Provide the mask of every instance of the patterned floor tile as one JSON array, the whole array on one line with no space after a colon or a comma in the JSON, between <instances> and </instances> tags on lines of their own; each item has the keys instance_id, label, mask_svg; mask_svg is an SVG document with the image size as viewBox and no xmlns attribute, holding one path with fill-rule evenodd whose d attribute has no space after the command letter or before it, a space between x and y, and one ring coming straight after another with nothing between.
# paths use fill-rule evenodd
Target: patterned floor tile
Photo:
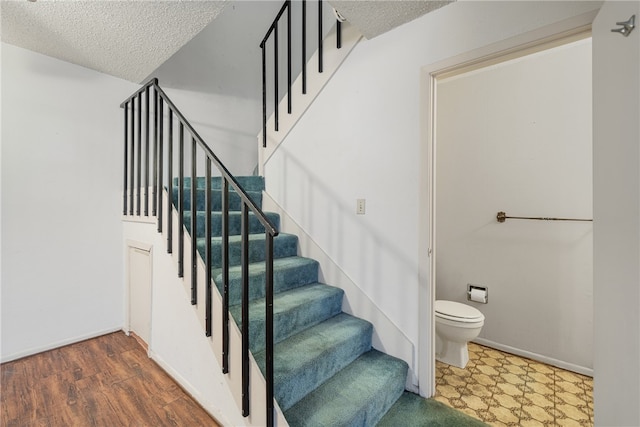
<instances>
[{"instance_id":1,"label":"patterned floor tile","mask_svg":"<svg viewBox=\"0 0 640 427\"><path fill-rule=\"evenodd\" d=\"M481 384L475 383L468 383L463 393L465 395L470 395L479 397L485 400L492 397L493 393L493 386L486 386Z\"/></svg>"},{"instance_id":2,"label":"patterned floor tile","mask_svg":"<svg viewBox=\"0 0 640 427\"><path fill-rule=\"evenodd\" d=\"M489 407L488 412L494 416L496 421L508 426L518 426L520 419L520 411L500 406L495 407Z\"/></svg>"},{"instance_id":3,"label":"patterned floor tile","mask_svg":"<svg viewBox=\"0 0 640 427\"><path fill-rule=\"evenodd\" d=\"M456 368L439 362L436 363L436 400L460 410L493 426L529 426L533 427L570 426L593 426L593 382L592 378L476 344L469 343L469 363L465 369Z\"/></svg>"}]
</instances>

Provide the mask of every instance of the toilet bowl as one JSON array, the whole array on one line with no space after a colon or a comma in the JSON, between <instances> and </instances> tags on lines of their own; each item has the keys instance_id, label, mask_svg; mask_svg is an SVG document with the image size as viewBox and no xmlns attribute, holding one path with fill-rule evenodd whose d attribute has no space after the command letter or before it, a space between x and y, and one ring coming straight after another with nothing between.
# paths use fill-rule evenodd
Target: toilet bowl
<instances>
[{"instance_id":1,"label":"toilet bowl","mask_svg":"<svg viewBox=\"0 0 640 427\"><path fill-rule=\"evenodd\" d=\"M441 362L461 368L465 367L469 359L468 348L467 343L478 336L484 323L484 315L477 309L468 305L452 301L440 300L435 300L436 342L436 359Z\"/></svg>"}]
</instances>

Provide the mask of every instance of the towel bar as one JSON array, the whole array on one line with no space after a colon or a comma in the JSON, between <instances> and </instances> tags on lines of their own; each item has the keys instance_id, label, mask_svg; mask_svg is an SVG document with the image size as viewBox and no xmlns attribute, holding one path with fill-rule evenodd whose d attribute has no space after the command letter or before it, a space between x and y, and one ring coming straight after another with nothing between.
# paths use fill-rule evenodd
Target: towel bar
<instances>
[{"instance_id":1,"label":"towel bar","mask_svg":"<svg viewBox=\"0 0 640 427\"><path fill-rule=\"evenodd\" d=\"M496 218L498 222L502 223L506 221L506 219L522 219L533 220L556 221L594 221L591 219L586 219L566 218L562 218L540 217L527 217L511 216L507 216L505 212L499 211Z\"/></svg>"}]
</instances>

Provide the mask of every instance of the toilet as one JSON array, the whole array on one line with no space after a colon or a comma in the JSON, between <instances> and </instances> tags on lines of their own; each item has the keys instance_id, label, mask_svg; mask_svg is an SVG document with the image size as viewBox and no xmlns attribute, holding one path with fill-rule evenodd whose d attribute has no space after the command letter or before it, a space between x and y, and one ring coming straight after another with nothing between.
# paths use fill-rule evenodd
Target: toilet
<instances>
[{"instance_id":1,"label":"toilet","mask_svg":"<svg viewBox=\"0 0 640 427\"><path fill-rule=\"evenodd\" d=\"M477 309L468 305L452 301L440 300L435 300L436 354L436 359L443 363L461 368L465 367L469 359L468 348L467 343L478 336L484 323L484 315Z\"/></svg>"}]
</instances>

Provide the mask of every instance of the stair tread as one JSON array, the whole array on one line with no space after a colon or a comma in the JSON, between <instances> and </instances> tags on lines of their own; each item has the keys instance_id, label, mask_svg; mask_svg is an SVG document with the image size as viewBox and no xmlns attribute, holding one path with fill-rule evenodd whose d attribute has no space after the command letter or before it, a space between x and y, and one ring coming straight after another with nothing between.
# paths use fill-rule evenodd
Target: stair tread
<instances>
[{"instance_id":1,"label":"stair tread","mask_svg":"<svg viewBox=\"0 0 640 427\"><path fill-rule=\"evenodd\" d=\"M274 315L274 342L276 343L317 324L340 313L344 291L342 289L319 283L314 283L275 294L273 303ZM253 352L262 351L265 346L265 332L266 302L263 297L249 303L250 333L250 347ZM230 306L230 311L237 324L241 327L241 304Z\"/></svg>"},{"instance_id":2,"label":"stair tread","mask_svg":"<svg viewBox=\"0 0 640 427\"><path fill-rule=\"evenodd\" d=\"M245 190L245 193L251 196L262 196L262 190ZM204 195L206 189L203 187L197 187L195 193ZM232 188L228 192L230 196L236 197L239 195ZM222 192L222 190L218 188L211 188L211 193L217 194ZM172 190L173 194L179 195L179 186L174 186ZM185 187L184 195L190 195L191 187Z\"/></svg>"},{"instance_id":3,"label":"stair tread","mask_svg":"<svg viewBox=\"0 0 640 427\"><path fill-rule=\"evenodd\" d=\"M274 316L285 313L293 308L300 306L324 297L336 295L342 295L345 293L342 289L320 283L316 283L281 292L274 295ZM249 306L250 318L250 322L255 319L260 319L266 316L265 308L266 304L265 299L259 299L251 302ZM230 307L230 310L234 316L237 314L239 319L242 305L238 304Z\"/></svg>"},{"instance_id":4,"label":"stair tread","mask_svg":"<svg viewBox=\"0 0 640 427\"><path fill-rule=\"evenodd\" d=\"M285 417L291 426L350 426L375 425L386 412L403 393L407 369L407 365L404 361L372 349L358 358L285 412Z\"/></svg>"},{"instance_id":5,"label":"stair tread","mask_svg":"<svg viewBox=\"0 0 640 427\"><path fill-rule=\"evenodd\" d=\"M303 265L318 265L317 261L313 259L299 256L293 256L289 257L274 259L273 266L274 272L286 269L294 268ZM253 274L264 273L266 266L264 262L258 262L254 263L249 263L249 269L250 275ZM230 277L234 275L241 275L241 266L229 266L229 273ZM215 279L221 279L221 268L213 269Z\"/></svg>"},{"instance_id":6,"label":"stair tread","mask_svg":"<svg viewBox=\"0 0 640 427\"><path fill-rule=\"evenodd\" d=\"M341 313L324 322L300 333L277 345L274 354L274 374L276 378L289 375L288 371L307 365L327 350L328 344L350 338L354 329L371 329L371 324L365 320ZM263 361L263 356L259 353L256 357Z\"/></svg>"},{"instance_id":7,"label":"stair tread","mask_svg":"<svg viewBox=\"0 0 640 427\"><path fill-rule=\"evenodd\" d=\"M241 211L233 210L229 210L229 216L241 216ZM265 216L270 217L279 217L279 214L272 212L264 212ZM206 211L203 209L201 210L196 210L196 216L205 216ZM211 216L222 216L222 211L211 211ZM191 210L185 210L184 212L185 216L191 216ZM255 216L255 214L251 211L248 212L249 216Z\"/></svg>"},{"instance_id":8,"label":"stair tread","mask_svg":"<svg viewBox=\"0 0 640 427\"><path fill-rule=\"evenodd\" d=\"M371 349L372 325L365 320L351 316L345 313L341 313L333 317L292 336L282 341L274 346L273 368L274 374L275 396L281 408L286 410L341 369L350 363L363 353ZM263 372L265 367L265 355L262 351L254 354L256 361Z\"/></svg>"},{"instance_id":9,"label":"stair tread","mask_svg":"<svg viewBox=\"0 0 640 427\"><path fill-rule=\"evenodd\" d=\"M239 194L234 191L228 191L228 206L230 211L240 211L243 202ZM210 194L210 198L213 212L222 210L222 190L218 189L211 189ZM204 210L205 206L205 200L206 190L203 188L196 188L194 195L196 199L195 210ZM191 187L185 187L182 198L185 211L188 211L192 209L191 203L192 191ZM260 189L255 191L246 191L246 195L258 206L261 206L263 193ZM174 187L172 193L172 204L177 207L180 198L179 187Z\"/></svg>"},{"instance_id":10,"label":"stair tread","mask_svg":"<svg viewBox=\"0 0 640 427\"><path fill-rule=\"evenodd\" d=\"M237 235L241 234L242 219L242 215L240 211L229 211L228 222L228 229L229 235ZM221 236L222 232L222 227L223 215L221 211L211 211L210 215L211 221L211 230L212 236ZM259 234L265 232L265 228L261 221L253 212L249 212L249 233ZM205 223L207 216L205 210L197 210L195 216L196 222L196 226L198 237L204 237L205 231ZM265 212L266 218L277 228L279 228L280 218L279 214L271 212ZM191 232L192 211L184 211L184 224L188 231Z\"/></svg>"},{"instance_id":11,"label":"stair tread","mask_svg":"<svg viewBox=\"0 0 640 427\"><path fill-rule=\"evenodd\" d=\"M238 176L234 177L236 180L245 191L251 190L258 191L264 189L264 177L260 176L251 175L249 176ZM220 189L222 182L221 177L211 177L211 183L213 189ZM196 188L204 188L206 184L206 179L203 177L196 177ZM186 188L191 188L191 177L184 176L184 183ZM173 185L178 187L178 178L174 178ZM231 184L229 184L230 189L232 189Z\"/></svg>"},{"instance_id":12,"label":"stair tread","mask_svg":"<svg viewBox=\"0 0 640 427\"><path fill-rule=\"evenodd\" d=\"M281 233L273 239L273 259L291 257L297 255L298 249L298 237L293 234ZM266 256L266 238L265 234L248 234L248 263L255 263L264 261ZM228 256L230 265L240 265L242 258L242 236L239 235L229 236ZM221 268L222 264L222 238L218 236L212 236L211 243L212 268ZM204 236L196 239L197 250L204 257L206 239Z\"/></svg>"},{"instance_id":13,"label":"stair tread","mask_svg":"<svg viewBox=\"0 0 640 427\"><path fill-rule=\"evenodd\" d=\"M266 238L264 233L254 233L248 235L249 241L256 241L265 240ZM293 234L285 233L280 233L274 237L274 241L276 239L295 238L297 241L297 235ZM237 243L241 241L242 237L241 235L229 235L229 243ZM212 236L212 243L221 243L223 237L219 236ZM204 243L205 237L198 237L196 241Z\"/></svg>"},{"instance_id":14,"label":"stair tread","mask_svg":"<svg viewBox=\"0 0 640 427\"><path fill-rule=\"evenodd\" d=\"M296 256L276 258L273 261L273 276L274 292L277 293L296 288L305 285L318 282L319 263L312 259ZM265 293L265 287L266 265L265 261L261 261L249 264L249 278L250 300L264 297ZM241 265L230 266L229 273L229 299L231 305L239 304L241 296L241 282L242 276ZM217 287L222 290L222 268L214 268L212 271L212 276Z\"/></svg>"},{"instance_id":15,"label":"stair tread","mask_svg":"<svg viewBox=\"0 0 640 427\"><path fill-rule=\"evenodd\" d=\"M243 190L247 193L260 193L264 190L262 189L255 188L253 189L245 189ZM211 191L218 191L218 192L222 191L220 187L211 186ZM196 190L205 190L204 184L198 184L200 185L196 187ZM180 186L176 184L172 186L173 190L175 191L179 191ZM185 190L189 190L192 188L188 185L185 185ZM234 189L230 187L228 191L231 192L229 193L233 192L236 193Z\"/></svg>"}]
</instances>

